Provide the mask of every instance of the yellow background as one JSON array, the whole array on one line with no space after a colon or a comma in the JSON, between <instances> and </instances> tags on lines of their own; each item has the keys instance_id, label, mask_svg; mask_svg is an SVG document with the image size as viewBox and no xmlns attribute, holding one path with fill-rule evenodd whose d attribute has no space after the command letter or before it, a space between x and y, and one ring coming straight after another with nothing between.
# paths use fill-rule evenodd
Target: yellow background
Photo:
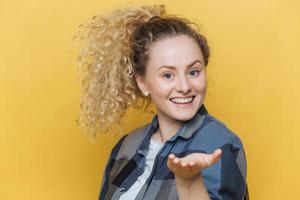
<instances>
[{"instance_id":1,"label":"yellow background","mask_svg":"<svg viewBox=\"0 0 300 200\"><path fill-rule=\"evenodd\" d=\"M76 71L76 48L72 43L72 37L75 33L77 25L86 21L93 15L126 5L122 0L103 1L96 0L80 1L39 0L18 1L0 0L0 6L0 122L0 199L7 200L25 199L30 200L63 200L68 199L77 200L97 199L104 165L112 145L117 141L118 137L102 136L94 143L89 142L82 129L76 128L75 121L79 108L80 86ZM299 54L300 38L300 3L296 0L269 0L206 0L192 1L166 0L164 1L144 1L166 3L168 11L199 20L204 33L208 38L212 51L209 67L209 90L205 103L210 113L225 123L240 136L243 141L247 155L248 165L248 181L251 200L262 200L300 199L299 189L300 163L299 154L300 126L298 122L300 114L300 58ZM125 132L149 121L152 116L139 117L137 112L129 112Z\"/></svg>"}]
</instances>

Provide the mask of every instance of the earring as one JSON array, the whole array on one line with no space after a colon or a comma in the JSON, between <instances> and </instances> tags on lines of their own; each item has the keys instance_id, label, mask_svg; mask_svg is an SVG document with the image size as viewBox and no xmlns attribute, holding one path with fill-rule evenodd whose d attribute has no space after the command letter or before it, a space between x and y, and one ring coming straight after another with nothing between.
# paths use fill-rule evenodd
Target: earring
<instances>
[{"instance_id":1,"label":"earring","mask_svg":"<svg viewBox=\"0 0 300 200\"><path fill-rule=\"evenodd\" d=\"M144 92L144 95L147 96L150 94L148 92Z\"/></svg>"}]
</instances>

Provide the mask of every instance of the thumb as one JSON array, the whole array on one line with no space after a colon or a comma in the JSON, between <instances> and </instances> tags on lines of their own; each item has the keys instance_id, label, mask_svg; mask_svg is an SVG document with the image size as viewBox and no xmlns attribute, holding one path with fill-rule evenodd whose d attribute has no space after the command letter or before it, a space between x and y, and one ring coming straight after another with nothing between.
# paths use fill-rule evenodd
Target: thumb
<instances>
[{"instance_id":1,"label":"thumb","mask_svg":"<svg viewBox=\"0 0 300 200\"><path fill-rule=\"evenodd\" d=\"M219 148L217 149L213 152L213 154L214 156L219 157L221 156L222 152L223 151Z\"/></svg>"},{"instance_id":2,"label":"thumb","mask_svg":"<svg viewBox=\"0 0 300 200\"><path fill-rule=\"evenodd\" d=\"M210 153L209 160L210 165L212 165L217 162L220 158L222 154L222 150L220 148L216 149L211 155Z\"/></svg>"}]
</instances>

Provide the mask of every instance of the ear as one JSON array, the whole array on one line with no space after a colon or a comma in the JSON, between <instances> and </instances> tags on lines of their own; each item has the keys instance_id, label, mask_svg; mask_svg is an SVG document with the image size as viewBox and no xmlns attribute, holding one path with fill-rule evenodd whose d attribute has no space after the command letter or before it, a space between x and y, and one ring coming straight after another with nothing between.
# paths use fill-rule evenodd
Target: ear
<instances>
[{"instance_id":1,"label":"ear","mask_svg":"<svg viewBox=\"0 0 300 200\"><path fill-rule=\"evenodd\" d=\"M145 80L145 78L143 76L136 74L134 76L137 84L142 93L146 96L150 93L146 83Z\"/></svg>"}]
</instances>

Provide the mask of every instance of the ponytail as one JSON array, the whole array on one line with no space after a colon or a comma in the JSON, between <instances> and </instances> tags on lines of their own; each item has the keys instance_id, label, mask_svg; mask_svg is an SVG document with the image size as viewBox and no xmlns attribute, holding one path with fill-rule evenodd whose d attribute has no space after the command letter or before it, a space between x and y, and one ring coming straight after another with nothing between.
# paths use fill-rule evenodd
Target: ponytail
<instances>
[{"instance_id":1,"label":"ponytail","mask_svg":"<svg viewBox=\"0 0 300 200\"><path fill-rule=\"evenodd\" d=\"M80 112L76 122L78 126L86 126L88 135L94 138L100 133L108 132L109 128L113 125L119 123L125 114L128 107L141 108L147 103L150 104L150 100L142 95L138 88L133 76L134 72L130 57L132 53L131 44L131 35L136 28L147 21L151 18L157 16L161 16L165 14L165 8L163 5L155 6L128 7L124 9L115 11L105 16L94 16L88 23L79 25L79 30L76 38L83 40L84 44L79 53L78 60L78 71L81 78L82 94L80 105ZM138 103L138 99L142 99L142 103Z\"/></svg>"}]
</instances>

